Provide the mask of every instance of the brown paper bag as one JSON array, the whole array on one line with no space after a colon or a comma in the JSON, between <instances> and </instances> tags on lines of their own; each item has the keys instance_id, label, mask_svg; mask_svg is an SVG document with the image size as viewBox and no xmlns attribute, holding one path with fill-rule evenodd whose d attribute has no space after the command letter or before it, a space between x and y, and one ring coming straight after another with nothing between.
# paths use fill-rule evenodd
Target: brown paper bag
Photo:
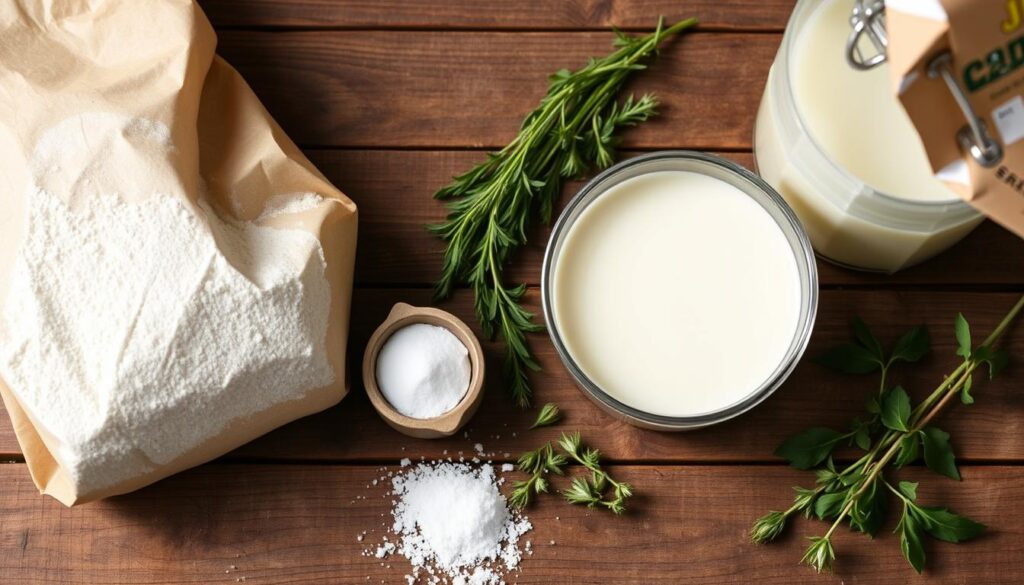
<instances>
[{"instance_id":1,"label":"brown paper bag","mask_svg":"<svg viewBox=\"0 0 1024 585\"><path fill-rule=\"evenodd\" d=\"M69 214L96 206L100 191L113 189L125 203L138 204L157 198L189 215L189 224L209 231L226 257L210 261L251 279L260 270L247 265L253 250L228 253L225 233L259 228L260 237L306 239L308 253L297 260L329 293L319 297L330 317L322 324L325 353L317 387L292 389L287 397L267 406L252 397L260 378L211 380L209 392L193 406L179 402L172 416L161 411L161 397L175 393L161 379L152 385L154 409L125 416L132 426L116 430L121 448L87 467L71 469L64 456L82 446L69 445L67 429L57 428L46 405L25 403L29 388L19 387L18 359L9 360L0 390L33 479L42 492L70 505L128 492L225 453L285 423L337 404L347 392L346 349L357 224L356 206L322 176L276 124L238 73L214 54L216 39L208 20L191 0L21 0L0 3L0 274L0 308L21 305L25 290L12 290L20 251L29 239L29 210L43 191L61 194ZM203 428L208 434L170 447L161 437L187 428ZM256 307L231 307L223 318L235 324L258 318ZM216 406L247 404L252 399L251 413L223 421ZM266 213L270 207L293 201L306 192L318 195L311 205L284 207L280 213ZM195 367L216 367L218 356L189 356L189 342L181 346ZM0 343L23 334L0 314ZM162 146L141 148L135 141L139 132ZM226 356L244 359L238 348L220 347ZM80 282L76 286L120 286L124 283ZM169 352L168 369L183 355ZM81 125L81 137L68 130L68 124ZM81 311L87 308L59 306L60 311ZM203 339L217 339L218 331L209 330ZM52 140L55 128L62 129L61 140ZM272 336L258 343L284 343ZM97 408L117 409L116 400ZM315 333L309 333L312 345L321 344ZM304 310L296 296L295 316ZM149 318L145 306L132 309Z\"/></svg>"},{"instance_id":2,"label":"brown paper bag","mask_svg":"<svg viewBox=\"0 0 1024 585\"><path fill-rule=\"evenodd\" d=\"M948 186L982 212L1018 235L1024 237L1024 37L1024 5L1020 1L930 0L891 0L886 3L886 22L889 34L888 58L891 64L892 85L918 131L937 176ZM949 72L985 129L984 133L1002 149L1002 156L982 165L969 153L970 144L980 144L972 139L966 149L960 135L967 127L967 119L946 82L935 74L936 57L949 54Z\"/></svg>"}]
</instances>

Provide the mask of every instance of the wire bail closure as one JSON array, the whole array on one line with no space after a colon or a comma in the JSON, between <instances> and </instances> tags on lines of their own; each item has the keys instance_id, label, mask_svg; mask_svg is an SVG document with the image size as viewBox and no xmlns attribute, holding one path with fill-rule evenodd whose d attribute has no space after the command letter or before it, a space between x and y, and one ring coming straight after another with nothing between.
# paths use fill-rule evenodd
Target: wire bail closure
<instances>
[{"instance_id":1,"label":"wire bail closure","mask_svg":"<svg viewBox=\"0 0 1024 585\"><path fill-rule=\"evenodd\" d=\"M988 132L984 121L975 113L965 93L958 83L952 71L952 55L947 50L933 58L928 65L929 78L942 78L967 121L967 125L959 130L956 137L959 144L982 167L991 168L1003 159L1003 148ZM866 71L874 68L887 61L888 34L883 17L885 10L884 0L855 0L850 19L851 31L846 44L846 60L855 70ZM862 40L866 35L875 49L875 54L866 57L862 49Z\"/></svg>"},{"instance_id":2,"label":"wire bail closure","mask_svg":"<svg viewBox=\"0 0 1024 585\"><path fill-rule=\"evenodd\" d=\"M870 70L884 63L887 59L888 36L883 16L885 8L883 0L876 0L869 3L864 0L856 0L850 17L851 33L847 40L846 49L846 60L853 68L863 71ZM876 50L875 55L865 58L861 50L861 39L866 35Z\"/></svg>"},{"instance_id":3,"label":"wire bail closure","mask_svg":"<svg viewBox=\"0 0 1024 585\"><path fill-rule=\"evenodd\" d=\"M983 120L976 114L968 100L967 96L955 79L952 69L952 55L948 52L944 52L932 59L928 66L928 74L930 78L940 78L946 83L947 87L969 123L957 132L958 141L963 149L967 150L977 163L985 168L991 168L1000 162L1003 157L1003 150L1000 144L990 136Z\"/></svg>"}]
</instances>

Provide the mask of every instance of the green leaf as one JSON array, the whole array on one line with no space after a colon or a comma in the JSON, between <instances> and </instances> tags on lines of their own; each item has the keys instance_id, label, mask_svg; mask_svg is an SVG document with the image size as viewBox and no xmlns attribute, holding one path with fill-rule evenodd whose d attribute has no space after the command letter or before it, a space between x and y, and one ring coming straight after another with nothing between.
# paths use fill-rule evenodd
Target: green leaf
<instances>
[{"instance_id":1,"label":"green leaf","mask_svg":"<svg viewBox=\"0 0 1024 585\"><path fill-rule=\"evenodd\" d=\"M989 378L992 379L997 375L1005 368L1009 361L1009 354L1004 350L993 351L989 346L980 346L974 351L973 358L979 362L988 364L989 368Z\"/></svg>"},{"instance_id":2,"label":"green leaf","mask_svg":"<svg viewBox=\"0 0 1024 585\"><path fill-rule=\"evenodd\" d=\"M785 440L775 451L775 455L789 461L792 466L798 469L810 469L824 461L843 437L838 431L823 427L813 427Z\"/></svg>"},{"instance_id":3,"label":"green leaf","mask_svg":"<svg viewBox=\"0 0 1024 585\"><path fill-rule=\"evenodd\" d=\"M837 493L825 493L818 497L814 505L814 513L819 519L834 518L839 514L845 502L847 496L847 492L839 492Z\"/></svg>"},{"instance_id":4,"label":"green leaf","mask_svg":"<svg viewBox=\"0 0 1024 585\"><path fill-rule=\"evenodd\" d=\"M917 500L917 488L919 484L916 482L900 481L898 485L899 491L912 502Z\"/></svg>"},{"instance_id":5,"label":"green leaf","mask_svg":"<svg viewBox=\"0 0 1024 585\"><path fill-rule=\"evenodd\" d=\"M879 414L881 411L881 406L878 395L871 395L868 399L866 403L865 407L868 413L873 414Z\"/></svg>"},{"instance_id":6,"label":"green leaf","mask_svg":"<svg viewBox=\"0 0 1024 585\"><path fill-rule=\"evenodd\" d=\"M868 425L861 424L863 425L858 426L855 432L854 439L855 444L862 450L866 451L870 450L872 442Z\"/></svg>"},{"instance_id":7,"label":"green leaf","mask_svg":"<svg viewBox=\"0 0 1024 585\"><path fill-rule=\"evenodd\" d=\"M560 409L553 403L546 403L540 410L534 423L530 428L533 429L552 425L560 421L561 417Z\"/></svg>"},{"instance_id":8,"label":"green leaf","mask_svg":"<svg viewBox=\"0 0 1024 585\"><path fill-rule=\"evenodd\" d=\"M1010 360L1008 352L1004 350L999 350L992 353L991 357L987 361L989 368L990 379L995 377L1004 370Z\"/></svg>"},{"instance_id":9,"label":"green leaf","mask_svg":"<svg viewBox=\"0 0 1024 585\"><path fill-rule=\"evenodd\" d=\"M922 531L920 525L913 517L905 511L903 516L897 528L900 536L900 546L904 556L915 570L918 574L923 571L925 563L925 555L922 540Z\"/></svg>"},{"instance_id":10,"label":"green leaf","mask_svg":"<svg viewBox=\"0 0 1024 585\"><path fill-rule=\"evenodd\" d=\"M875 481L855 503L851 510L851 526L860 531L871 536L876 535L884 523L888 507L887 494L879 486L879 482Z\"/></svg>"},{"instance_id":11,"label":"green leaf","mask_svg":"<svg viewBox=\"0 0 1024 585\"><path fill-rule=\"evenodd\" d=\"M869 327L858 317L854 317L852 321L852 326L855 338L860 344L865 349L880 362L884 361L884 352L880 343L871 331Z\"/></svg>"},{"instance_id":12,"label":"green leaf","mask_svg":"<svg viewBox=\"0 0 1024 585\"><path fill-rule=\"evenodd\" d=\"M958 313L954 325L955 336L958 344L957 354L965 358L971 357L972 343L970 327L967 321L961 313Z\"/></svg>"},{"instance_id":13,"label":"green leaf","mask_svg":"<svg viewBox=\"0 0 1024 585\"><path fill-rule=\"evenodd\" d=\"M947 542L957 543L972 539L983 533L987 529L985 525L956 514L942 508L924 507L918 507L915 511L917 515L924 516L921 520L925 530L933 537Z\"/></svg>"},{"instance_id":14,"label":"green leaf","mask_svg":"<svg viewBox=\"0 0 1024 585\"><path fill-rule=\"evenodd\" d=\"M968 405L975 403L974 397L970 395L970 391L973 385L973 375L969 374L965 379L964 383L961 389L961 400L963 404Z\"/></svg>"},{"instance_id":15,"label":"green leaf","mask_svg":"<svg viewBox=\"0 0 1024 585\"><path fill-rule=\"evenodd\" d=\"M926 326L917 326L912 329L901 337L894 346L890 362L898 361L902 361L910 363L915 363L929 353L930 337Z\"/></svg>"},{"instance_id":16,"label":"green leaf","mask_svg":"<svg viewBox=\"0 0 1024 585\"><path fill-rule=\"evenodd\" d=\"M866 374L880 370L883 365L881 359L876 357L868 350L856 344L848 343L834 348L817 358L816 362L831 369L844 373L853 374Z\"/></svg>"},{"instance_id":17,"label":"green leaf","mask_svg":"<svg viewBox=\"0 0 1024 585\"><path fill-rule=\"evenodd\" d=\"M900 450L894 463L897 468L903 467L917 460L920 454L919 448L921 440L921 433L914 433L906 435L900 439Z\"/></svg>"},{"instance_id":18,"label":"green leaf","mask_svg":"<svg viewBox=\"0 0 1024 585\"><path fill-rule=\"evenodd\" d=\"M960 480L960 475L956 466L954 454L949 441L949 434L935 427L927 427L922 430L922 436L924 448L924 457L927 467L935 472L956 480Z\"/></svg>"},{"instance_id":19,"label":"green leaf","mask_svg":"<svg viewBox=\"0 0 1024 585\"><path fill-rule=\"evenodd\" d=\"M883 423L887 428L898 431L905 431L909 430L907 426L911 412L910 401L909 396L902 387L898 386L891 389L884 398L882 406L881 419Z\"/></svg>"}]
</instances>

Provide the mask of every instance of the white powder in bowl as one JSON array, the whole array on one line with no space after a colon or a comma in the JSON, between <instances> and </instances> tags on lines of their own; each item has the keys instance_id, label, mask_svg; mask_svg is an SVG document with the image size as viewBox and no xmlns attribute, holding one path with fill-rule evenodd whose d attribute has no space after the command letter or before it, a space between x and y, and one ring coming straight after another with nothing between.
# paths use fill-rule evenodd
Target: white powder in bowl
<instances>
[{"instance_id":1,"label":"white powder in bowl","mask_svg":"<svg viewBox=\"0 0 1024 585\"><path fill-rule=\"evenodd\" d=\"M493 467L487 464L477 467L462 463L437 462L420 464L392 478L392 496L397 498L393 511L394 523L391 531L401 538L396 551L408 559L413 567L413 579L423 570L431 577L426 582L469 583L483 585L503 583L502 574L517 568L523 556L518 546L519 538L532 528L529 520L510 510L504 497L499 490ZM393 552L385 549L381 558Z\"/></svg>"},{"instance_id":2,"label":"white powder in bowl","mask_svg":"<svg viewBox=\"0 0 1024 585\"><path fill-rule=\"evenodd\" d=\"M413 324L401 328L390 335L378 353L376 368L376 381L385 399L400 413L411 418L422 419L435 417L451 410L458 405L468 390L471 376L471 367L468 350L454 334L442 327L426 324Z\"/></svg>"},{"instance_id":3,"label":"white powder in bowl","mask_svg":"<svg viewBox=\"0 0 1024 585\"><path fill-rule=\"evenodd\" d=\"M331 294L319 241L306 231L275 229L221 219L205 204L193 205L175 187L170 134L162 124L108 114L82 114L55 126L40 141L31 165L32 183L28 186L24 236L16 257L7 298L0 317L0 373L37 426L57 440L54 454L80 493L91 493L158 469L222 432L230 424L334 382L325 346Z\"/></svg>"}]
</instances>

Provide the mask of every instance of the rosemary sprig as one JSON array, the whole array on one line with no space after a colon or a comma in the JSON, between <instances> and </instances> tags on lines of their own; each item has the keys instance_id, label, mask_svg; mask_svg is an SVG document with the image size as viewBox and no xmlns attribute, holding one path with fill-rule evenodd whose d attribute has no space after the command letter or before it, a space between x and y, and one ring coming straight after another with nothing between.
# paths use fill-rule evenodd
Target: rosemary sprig
<instances>
[{"instance_id":1,"label":"rosemary sprig","mask_svg":"<svg viewBox=\"0 0 1024 585\"><path fill-rule=\"evenodd\" d=\"M956 317L954 332L962 362L932 393L913 409L908 393L899 386L887 388L885 378L890 366L897 361L915 362L928 352L927 333L918 327L899 340L889 357L864 323L854 321L855 342L831 351L820 361L840 371L855 373L882 372L881 389L868 400L868 420L855 419L847 433L820 427L812 428L786 440L776 452L802 470L825 464L817 470L815 488L797 488L793 504L784 511L772 511L755 521L749 536L756 543L770 542L782 533L789 518L798 513L832 522L823 536L813 537L802 561L820 572L830 570L835 557L832 539L837 529L845 522L858 531L874 536L881 527L888 507L887 492L895 495L903 510L896 529L904 556L918 573L924 570L925 558L923 539L925 534L951 543L971 539L982 532L985 526L942 508L917 505L917 483L899 482L895 488L884 475L890 465L898 468L917 460L923 454L925 465L936 473L960 480L948 434L932 425L936 416L958 397L966 405L974 402L970 393L976 369L987 366L990 378L998 374L1008 360L1006 353L993 348L1024 308L1024 295L979 346L973 346L969 323L961 314ZM846 440L867 452L844 469L837 469L830 456L833 449Z\"/></svg>"},{"instance_id":2,"label":"rosemary sprig","mask_svg":"<svg viewBox=\"0 0 1024 585\"><path fill-rule=\"evenodd\" d=\"M526 342L526 334L543 330L543 326L534 322L534 315L520 306L527 287L504 285L503 268L511 253L525 243L528 228L536 217L548 223L564 180L581 177L592 165L602 169L613 162L617 130L644 121L654 114L657 99L647 94L636 101L632 96L620 104L614 99L631 73L646 68L643 64L664 40L696 24L691 18L664 29L660 20L654 34L636 38L616 31L615 51L606 57L594 59L577 71L562 70L551 76L549 90L536 109L526 117L516 138L501 150L439 191L434 197L450 200L448 218L444 223L430 226L431 231L447 242L442 273L434 291L438 298L448 297L459 282L467 282L474 291L476 312L486 337L500 336L506 343L506 381L517 404L524 407L530 405L531 393L527 371L540 369Z\"/></svg>"},{"instance_id":3,"label":"rosemary sprig","mask_svg":"<svg viewBox=\"0 0 1024 585\"><path fill-rule=\"evenodd\" d=\"M534 429L553 425L557 423L561 420L561 412L558 406L553 403L548 403L543 406L539 412L535 422L530 428Z\"/></svg>"}]
</instances>

